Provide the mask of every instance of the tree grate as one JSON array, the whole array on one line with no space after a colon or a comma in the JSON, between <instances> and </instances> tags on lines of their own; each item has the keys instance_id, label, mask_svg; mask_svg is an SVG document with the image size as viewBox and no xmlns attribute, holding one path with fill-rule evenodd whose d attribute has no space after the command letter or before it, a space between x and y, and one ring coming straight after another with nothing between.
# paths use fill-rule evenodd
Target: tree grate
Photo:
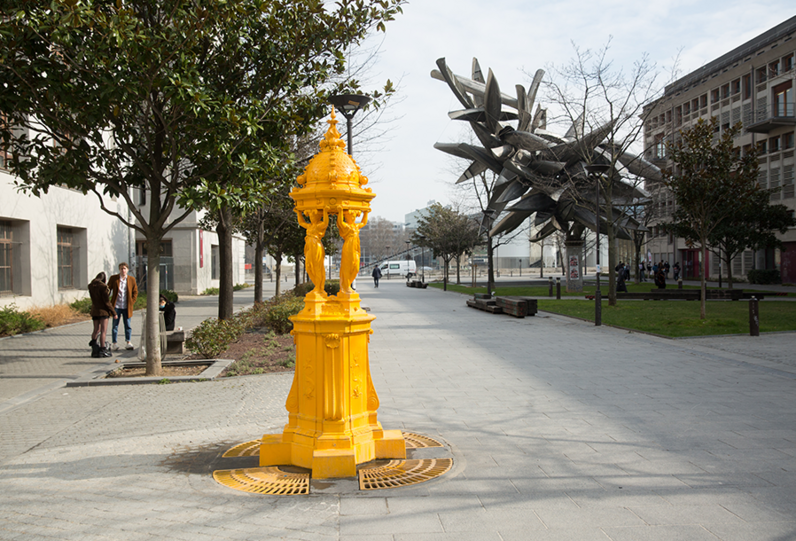
<instances>
[{"instance_id":1,"label":"tree grate","mask_svg":"<svg viewBox=\"0 0 796 541\"><path fill-rule=\"evenodd\" d=\"M429 437L414 433L408 432L402 432L407 449L428 448L443 447L443 444Z\"/></svg>"},{"instance_id":2,"label":"tree grate","mask_svg":"<svg viewBox=\"0 0 796 541\"><path fill-rule=\"evenodd\" d=\"M228 470L218 470L213 472L214 480L223 485L238 490L252 493L272 495L308 495L310 491L310 475L306 473L290 473L281 471L278 467L261 467L255 468Z\"/></svg>"},{"instance_id":3,"label":"tree grate","mask_svg":"<svg viewBox=\"0 0 796 541\"><path fill-rule=\"evenodd\" d=\"M247 442L239 444L225 452L221 458L239 457L258 456L260 447L262 440L255 440Z\"/></svg>"},{"instance_id":4,"label":"tree grate","mask_svg":"<svg viewBox=\"0 0 796 541\"><path fill-rule=\"evenodd\" d=\"M393 460L382 466L368 469L359 470L359 482L360 490L371 490L395 488L421 483L438 477L446 473L451 469L453 461L450 457L442 459Z\"/></svg>"}]
</instances>

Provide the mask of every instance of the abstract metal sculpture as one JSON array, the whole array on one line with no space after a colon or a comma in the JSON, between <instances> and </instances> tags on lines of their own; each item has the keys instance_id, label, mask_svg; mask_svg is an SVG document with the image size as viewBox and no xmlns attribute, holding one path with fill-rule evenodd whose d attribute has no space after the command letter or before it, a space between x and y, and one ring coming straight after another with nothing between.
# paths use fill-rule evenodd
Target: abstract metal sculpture
<instances>
[{"instance_id":1,"label":"abstract metal sculpture","mask_svg":"<svg viewBox=\"0 0 796 541\"><path fill-rule=\"evenodd\" d=\"M586 166L590 164L606 164L611 166L610 176L615 180L612 189L613 216L600 219L600 231L606 231L610 223L618 225L617 237L629 239L628 230L645 228L621 209L647 202L650 196L642 189L624 180L627 173L649 180L662 180L660 169L639 156L612 145L608 139L615 123L609 122L588 133L584 133L584 115L577 118L564 136L557 135L547 130L546 119L547 111L538 106L533 113L534 102L544 74L544 70L537 70L528 91L521 85L516 85L516 98L502 93L490 68L485 81L477 59L473 59L471 79L457 75L448 68L445 58L437 60L438 69L431 72L433 78L446 82L465 109L449 112L450 119L468 121L481 145L436 143L435 148L452 155L472 161L456 182L461 183L488 170L498 175L488 203L496 218L491 235L512 232L533 215L538 231L531 241L539 241L560 230L566 234L567 256L571 271L567 275L568 290L582 290L582 280L579 269L584 229L596 229L596 183L589 176ZM516 128L507 122L517 121Z\"/></svg>"}]
</instances>

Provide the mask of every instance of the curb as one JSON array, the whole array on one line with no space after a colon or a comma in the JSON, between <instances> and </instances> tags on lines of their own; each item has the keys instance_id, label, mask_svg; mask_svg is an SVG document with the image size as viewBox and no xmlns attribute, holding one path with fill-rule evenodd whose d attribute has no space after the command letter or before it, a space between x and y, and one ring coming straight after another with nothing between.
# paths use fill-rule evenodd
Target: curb
<instances>
[{"instance_id":1,"label":"curb","mask_svg":"<svg viewBox=\"0 0 796 541\"><path fill-rule=\"evenodd\" d=\"M84 373L77 379L66 383L65 387L87 387L117 385L154 384L166 380L171 383L209 381L216 380L225 369L235 361L228 359L206 359L208 360L174 361L163 362L161 366L193 364L210 364L210 366L200 374L192 376L174 376L168 377L164 376L136 377L101 379L105 375L120 367L118 362L111 362ZM145 366L144 362L122 363L121 367L130 367Z\"/></svg>"}]
</instances>

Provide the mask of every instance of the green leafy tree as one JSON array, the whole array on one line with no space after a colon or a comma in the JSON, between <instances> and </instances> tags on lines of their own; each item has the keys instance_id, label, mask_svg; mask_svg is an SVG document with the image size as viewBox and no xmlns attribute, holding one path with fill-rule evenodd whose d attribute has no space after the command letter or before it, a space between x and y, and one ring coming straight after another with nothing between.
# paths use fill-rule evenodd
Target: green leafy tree
<instances>
[{"instance_id":1,"label":"green leafy tree","mask_svg":"<svg viewBox=\"0 0 796 541\"><path fill-rule=\"evenodd\" d=\"M259 145L245 144L263 133L277 133L318 104L323 82L345 68L344 48L362 39L374 26L380 29L400 10L401 0L340 0L333 5L316 0L252 0L200 3L173 0L125 2L106 0L40 3L17 0L0 2L3 15L0 34L0 108L9 120L1 127L3 142L12 151L11 170L24 190L37 196L57 184L96 194L101 208L144 235L149 246L158 246L165 235L195 208L205 208L204 200L185 198L186 188L207 184L206 192L224 201L231 185L242 186L255 181L282 157L270 138L262 138ZM147 375L160 375L157 295L147 297ZM148 290L158 292L160 283L158 250L148 251ZM124 198L136 221L130 221L105 205L108 197ZM137 207L132 198L131 188L146 189L150 195L147 207Z\"/></svg>"},{"instance_id":2,"label":"green leafy tree","mask_svg":"<svg viewBox=\"0 0 796 541\"><path fill-rule=\"evenodd\" d=\"M714 134L718 128L715 116L709 123L700 118L695 126L681 132L681 138L673 145L669 145L669 155L675 166L675 173L667 172L664 176L664 182L675 198L676 206L672 222L665 224L666 229L701 247L703 268L701 272L701 319L706 319L706 303L707 253L711 237L748 206L759 191L757 184L758 162L754 153L740 157L733 147L733 138L741 128L740 123L724 131L714 145Z\"/></svg>"},{"instance_id":3,"label":"green leafy tree","mask_svg":"<svg viewBox=\"0 0 796 541\"><path fill-rule=\"evenodd\" d=\"M435 256L444 260L443 289L447 290L449 267L450 263L454 258L458 259L466 253L471 253L474 247L479 243L481 238L479 224L468 216L454 209L436 203L429 208L429 213L418 220L418 226L412 238L412 242L416 245L431 248Z\"/></svg>"}]
</instances>

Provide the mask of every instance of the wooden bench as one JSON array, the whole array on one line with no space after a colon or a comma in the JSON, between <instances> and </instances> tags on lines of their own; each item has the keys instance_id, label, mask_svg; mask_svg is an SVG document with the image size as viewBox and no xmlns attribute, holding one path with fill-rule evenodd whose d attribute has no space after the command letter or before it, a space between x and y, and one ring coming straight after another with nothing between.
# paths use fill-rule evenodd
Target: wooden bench
<instances>
[{"instance_id":1,"label":"wooden bench","mask_svg":"<svg viewBox=\"0 0 796 541\"><path fill-rule=\"evenodd\" d=\"M526 301L521 299L509 297L496 297L496 305L502 309L503 313L519 318L523 318L527 316L528 305Z\"/></svg>"},{"instance_id":2,"label":"wooden bench","mask_svg":"<svg viewBox=\"0 0 796 541\"><path fill-rule=\"evenodd\" d=\"M700 290L677 290L653 290L648 293L644 292L621 292L617 293L617 300L682 300L691 301L700 299Z\"/></svg>"},{"instance_id":3,"label":"wooden bench","mask_svg":"<svg viewBox=\"0 0 796 541\"><path fill-rule=\"evenodd\" d=\"M489 299L476 298L474 299L470 299L466 301L467 306L492 313L494 314L498 314L502 313L502 308L497 305L495 300Z\"/></svg>"}]
</instances>

